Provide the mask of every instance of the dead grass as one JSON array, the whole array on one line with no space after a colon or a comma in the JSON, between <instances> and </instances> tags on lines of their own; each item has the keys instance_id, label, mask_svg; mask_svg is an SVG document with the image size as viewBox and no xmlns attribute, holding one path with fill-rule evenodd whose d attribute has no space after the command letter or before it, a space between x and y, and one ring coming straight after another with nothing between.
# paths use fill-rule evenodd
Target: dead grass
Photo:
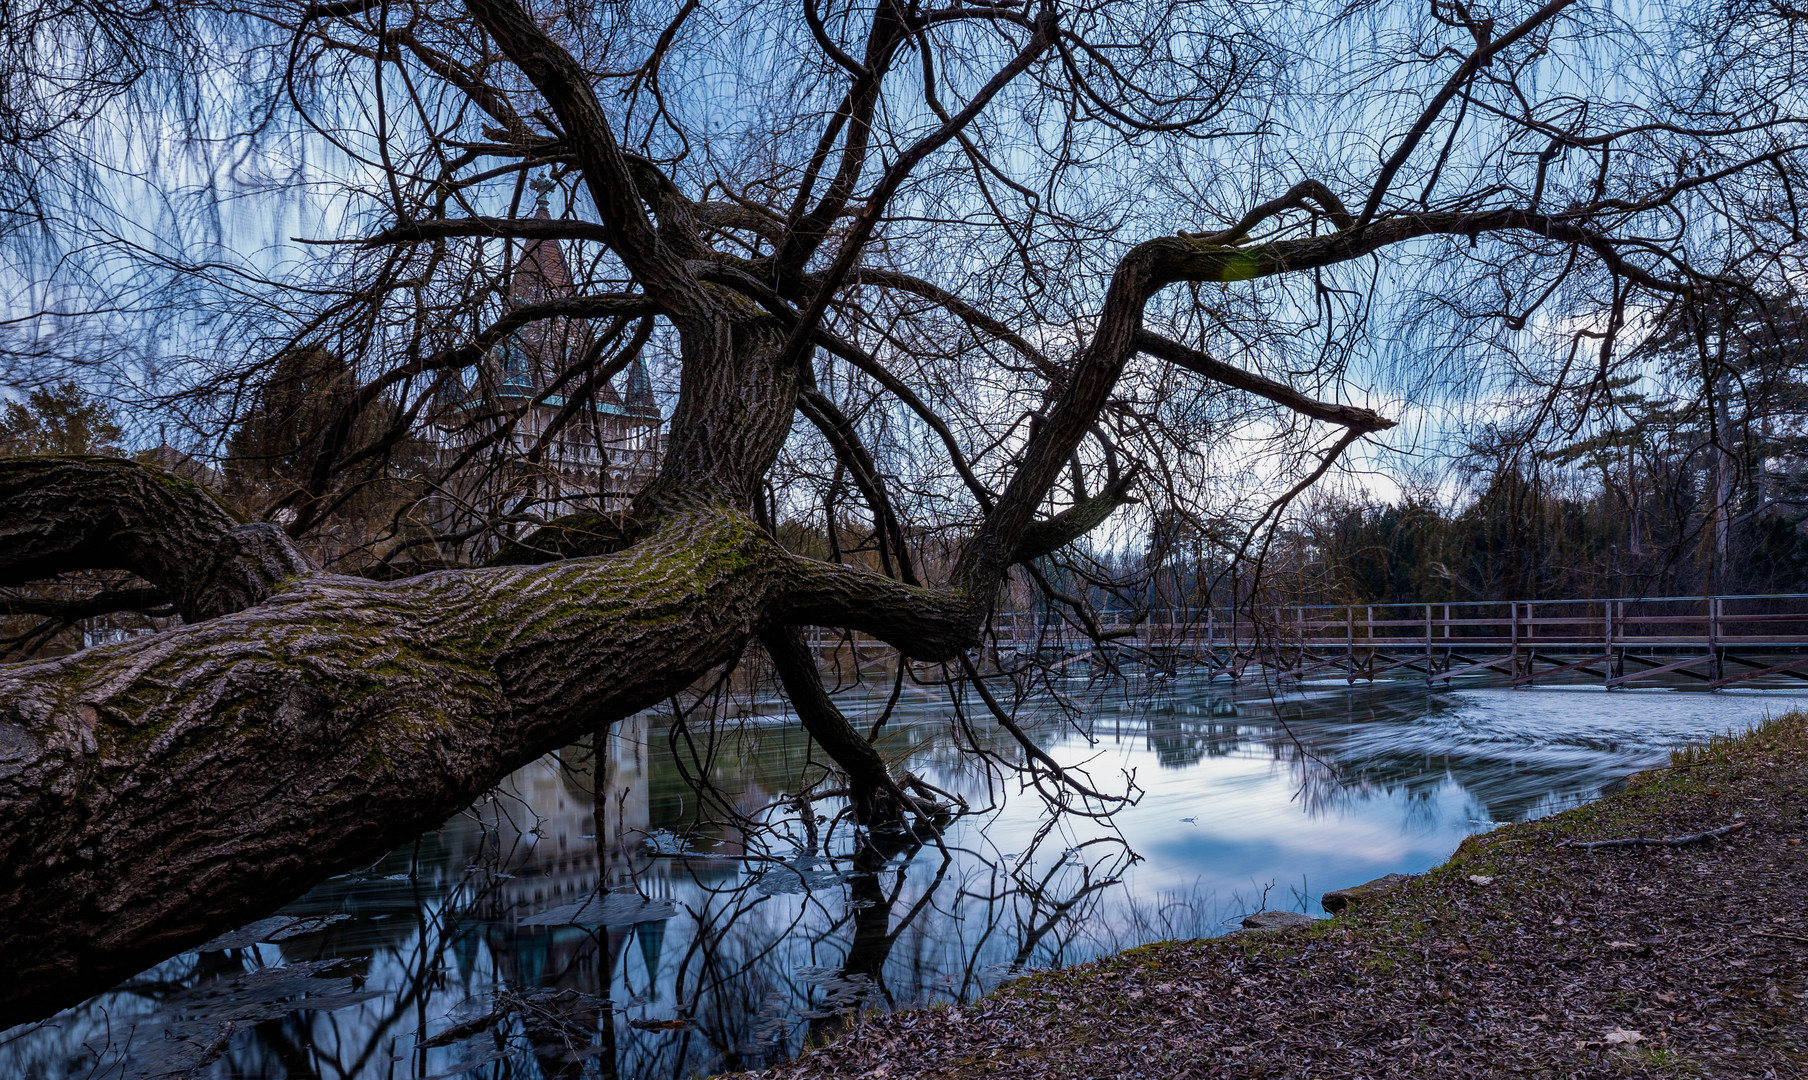
<instances>
[{"instance_id":1,"label":"dead grass","mask_svg":"<svg viewBox=\"0 0 1808 1080\"><path fill-rule=\"evenodd\" d=\"M906 1012L869 1019L835 1043L758 1076L770 1080L838 1077L1038 1078L1169 1077L1808 1077L1808 925L1801 916L1808 880L1808 713L1775 719L1747 736L1719 739L1677 754L1671 766L1640 774L1616 795L1558 816L1469 839L1445 865L1412 881L1384 902L1302 931L1159 944L1021 980L970 1006ZM1559 845L1565 840L1686 836L1739 821L1746 827L1713 844L1588 852Z\"/></svg>"}]
</instances>

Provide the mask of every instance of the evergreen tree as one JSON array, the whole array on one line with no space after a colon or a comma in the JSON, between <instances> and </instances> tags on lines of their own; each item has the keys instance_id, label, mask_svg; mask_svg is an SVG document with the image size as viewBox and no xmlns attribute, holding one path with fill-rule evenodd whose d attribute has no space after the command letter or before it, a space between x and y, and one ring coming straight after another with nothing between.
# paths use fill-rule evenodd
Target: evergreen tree
<instances>
[{"instance_id":1,"label":"evergreen tree","mask_svg":"<svg viewBox=\"0 0 1808 1080\"><path fill-rule=\"evenodd\" d=\"M123 456L121 441L123 433L107 404L87 393L72 380L30 393L25 403L6 402L0 412L0 456L34 455L94 455L114 457Z\"/></svg>"}]
</instances>

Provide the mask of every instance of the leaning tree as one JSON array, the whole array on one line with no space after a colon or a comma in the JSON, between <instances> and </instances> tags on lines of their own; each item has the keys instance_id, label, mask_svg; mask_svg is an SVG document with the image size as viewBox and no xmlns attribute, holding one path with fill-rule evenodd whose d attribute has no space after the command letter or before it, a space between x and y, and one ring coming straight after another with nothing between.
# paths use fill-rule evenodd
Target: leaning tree
<instances>
[{"instance_id":1,"label":"leaning tree","mask_svg":"<svg viewBox=\"0 0 1808 1080\"><path fill-rule=\"evenodd\" d=\"M826 690L803 628L857 632L969 676L1001 594L1019 572L1088 630L1087 605L1046 562L1138 498L1163 522L1188 518L1211 465L1235 491L1297 491L1386 418L1347 402L1363 371L1410 370L1455 384L1475 369L1397 364L1399 351L1471 358L1537 330L1572 344L1551 395L1606 392L1612 344L1628 322L1707 292L1788 282L1799 149L1782 53L1716 8L1652 10L1633 23L1573 1L1468 5L966 0L522 4L505 0L349 0L301 5L204 0L171 6L41 5L8 24L4 240L60 272L101 250L160 282L162 308L120 302L106 340L194 303L223 340L190 350L139 398L186 418L245 410L265 372L306 349L343 359L347 375L280 501L254 522L193 481L119 459L21 458L0 462L0 587L95 571L118 572L123 587L72 602L83 612L165 605L182 616L175 629L0 672L0 1027L59 1008L431 829L529 759L674 695L758 643L804 726L843 772L862 823L896 822L919 804ZM511 334L548 319L594 326L560 382L577 400L646 353L664 358L675 400L657 475L621 512L550 520L513 512L482 523L506 536L488 562L381 581L316 566L309 536L398 452ZM189 123L194 145L243 145L232 179L278 199L332 205L284 255L226 265L231 236L204 251L150 244L119 224L145 205L106 205L121 115L160 134ZM573 268L570 292L523 303L502 280L522 244L557 240ZM1239 415L1226 401L1261 403L1244 439L1295 455L1277 467L1211 457ZM8 330L9 361L126 362ZM78 291L50 289L33 326L79 326ZM1016 730L1031 770L1088 791ZM780 542L788 524L809 519L830 552ZM558 213L525 209L528 182L557 195ZM1380 398L1407 403L1424 380L1375 384ZM838 529L861 522L860 558L841 551Z\"/></svg>"}]
</instances>

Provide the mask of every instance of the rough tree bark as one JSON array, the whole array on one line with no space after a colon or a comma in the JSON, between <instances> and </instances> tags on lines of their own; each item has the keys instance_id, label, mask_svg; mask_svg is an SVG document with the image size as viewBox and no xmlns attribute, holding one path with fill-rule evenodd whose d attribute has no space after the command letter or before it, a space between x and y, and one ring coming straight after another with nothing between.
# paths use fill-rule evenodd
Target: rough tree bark
<instances>
[{"instance_id":1,"label":"rough tree bark","mask_svg":"<svg viewBox=\"0 0 1808 1080\"><path fill-rule=\"evenodd\" d=\"M739 655L752 635L788 616L890 591L893 582L831 579L779 548L741 508L703 500L667 511L648 535L618 554L531 566L448 571L388 584L315 573L292 577L256 606L172 631L0 672L0 906L0 947L12 976L0 989L0 1026L65 1006L179 949L280 905L327 875L371 860L454 813L518 766L597 727L662 700ZM948 654L965 644L969 614L952 604L905 621L869 620L872 633L908 632L918 650L938 638ZM30 462L46 484L89 463Z\"/></svg>"},{"instance_id":2,"label":"rough tree bark","mask_svg":"<svg viewBox=\"0 0 1808 1080\"><path fill-rule=\"evenodd\" d=\"M0 460L0 581L27 582L77 570L123 569L159 585L159 600L173 605L186 621L195 622L240 610L266 598L283 582L312 569L281 530L266 523L249 523L195 483L171 474L111 458L69 460L52 469L32 460Z\"/></svg>"}]
</instances>

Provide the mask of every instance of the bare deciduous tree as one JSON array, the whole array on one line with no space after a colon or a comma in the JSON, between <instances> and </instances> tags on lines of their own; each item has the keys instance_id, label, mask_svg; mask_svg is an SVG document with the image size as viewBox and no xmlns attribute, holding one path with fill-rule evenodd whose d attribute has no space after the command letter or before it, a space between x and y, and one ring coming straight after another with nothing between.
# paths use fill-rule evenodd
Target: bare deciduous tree
<instances>
[{"instance_id":1,"label":"bare deciduous tree","mask_svg":"<svg viewBox=\"0 0 1808 1080\"><path fill-rule=\"evenodd\" d=\"M1694 64L1728 22L1629 24L1570 0L1483 10L1453 0L1375 5L977 1L524 6L517 0L235 5L220 2L156 14L34 8L46 35L104 25L148 72L193 63L234 88L248 171L303 200L324 184L278 151L310 145L336 168L331 225L298 262L229 265L110 239L255 347L192 354L161 406L240 416L280 360L317 349L350 372L266 522L249 522L198 485L130 462L34 458L0 462L0 586L97 569L131 571L182 614L185 626L49 662L0 669L0 945L11 962L0 1025L41 1014L267 909L439 822L527 760L666 698L761 644L804 726L845 772L862 823L898 822L921 808L824 687L804 627L856 631L966 672L1041 780L1108 801L1030 743L969 659L1016 567L1084 630L1100 631L1043 564L1137 496L1197 533L1214 462L1232 494L1300 490L1387 418L1341 400L1390 288L1478 342L1544 320L1581 318L1604 363L1629 312L1788 277L1801 135L1784 98L1752 99L1748 67ZM659 472L623 509L549 519L518 508L476 510L493 562L381 582L316 570L309 537L365 484L398 479L387 465L510 336L554 319L585 328L559 383L578 401L644 354L664 359L676 391ZM98 51L64 89L43 82L64 44L9 54L9 123L51 139L63 94L113 93ZM526 303L505 281L524 245L557 240L570 252L571 290ZM1238 420L1286 458L1273 468L1217 459ZM523 214L523 190L546 174L560 212ZM810 521L827 552L780 543L784 524ZM411 475L420 499L452 497L435 475ZM53 196L14 183L24 213Z\"/></svg>"}]
</instances>

